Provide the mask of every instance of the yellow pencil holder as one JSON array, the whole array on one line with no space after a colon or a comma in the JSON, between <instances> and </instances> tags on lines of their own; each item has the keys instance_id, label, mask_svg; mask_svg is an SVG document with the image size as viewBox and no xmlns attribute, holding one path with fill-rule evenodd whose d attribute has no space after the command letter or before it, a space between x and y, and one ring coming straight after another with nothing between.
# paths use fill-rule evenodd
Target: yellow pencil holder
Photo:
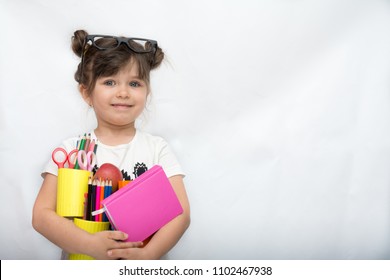
<instances>
[{"instance_id":1,"label":"yellow pencil holder","mask_svg":"<svg viewBox=\"0 0 390 280\"><path fill-rule=\"evenodd\" d=\"M57 195L57 200L56 211L58 215L66 217L83 217L84 209L84 200L85 202L84 194L88 192L88 180L91 173L90 171L73 169L65 168L61 168L58 170Z\"/></svg>"},{"instance_id":2,"label":"yellow pencil holder","mask_svg":"<svg viewBox=\"0 0 390 280\"><path fill-rule=\"evenodd\" d=\"M77 218L74 219L74 224L80 228L90 233L95 233L100 231L109 230L110 228L110 223L108 222L98 222L85 220ZM95 259L87 255L79 254L69 254L69 260L93 260Z\"/></svg>"}]
</instances>

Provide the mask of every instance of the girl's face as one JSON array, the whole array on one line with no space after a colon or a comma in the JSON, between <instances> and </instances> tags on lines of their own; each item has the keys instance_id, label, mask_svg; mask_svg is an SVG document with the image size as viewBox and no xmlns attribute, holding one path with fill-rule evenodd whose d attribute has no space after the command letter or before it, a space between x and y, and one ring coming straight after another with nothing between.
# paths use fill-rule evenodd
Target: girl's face
<instances>
[{"instance_id":1,"label":"girl's face","mask_svg":"<svg viewBox=\"0 0 390 280\"><path fill-rule=\"evenodd\" d=\"M93 107L98 121L98 126L102 126L112 128L117 128L134 127L135 121L142 112L146 104L148 92L148 88L146 83L138 77L138 68L137 64L130 61L127 65L116 74L114 75L97 79L95 87L93 91L90 95L86 95L82 90L83 95L87 103Z\"/></svg>"}]
</instances>

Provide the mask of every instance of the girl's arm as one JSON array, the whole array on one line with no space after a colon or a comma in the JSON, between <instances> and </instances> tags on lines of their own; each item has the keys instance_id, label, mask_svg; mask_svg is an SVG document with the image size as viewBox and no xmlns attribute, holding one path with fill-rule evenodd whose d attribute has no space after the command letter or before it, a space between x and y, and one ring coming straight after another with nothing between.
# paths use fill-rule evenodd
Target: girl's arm
<instances>
[{"instance_id":1,"label":"girl's arm","mask_svg":"<svg viewBox=\"0 0 390 280\"><path fill-rule=\"evenodd\" d=\"M190 222L190 208L182 176L178 175L169 178L171 184L180 202L183 209L183 213L172 220L153 235L151 239L144 248L137 248L115 249L109 250L108 253L109 257L124 259L159 259L174 247L189 226Z\"/></svg>"},{"instance_id":2,"label":"girl's arm","mask_svg":"<svg viewBox=\"0 0 390 280\"><path fill-rule=\"evenodd\" d=\"M34 205L32 223L35 230L36 230L52 242L67 252L77 254L85 254L91 256L96 259L105 259L110 258L107 254L108 249L129 248L138 247L143 243L129 242L120 242L128 237L120 231L105 231L94 234L91 234L79 228L70 220L56 214L57 177L51 174L46 174L45 178Z\"/></svg>"}]
</instances>

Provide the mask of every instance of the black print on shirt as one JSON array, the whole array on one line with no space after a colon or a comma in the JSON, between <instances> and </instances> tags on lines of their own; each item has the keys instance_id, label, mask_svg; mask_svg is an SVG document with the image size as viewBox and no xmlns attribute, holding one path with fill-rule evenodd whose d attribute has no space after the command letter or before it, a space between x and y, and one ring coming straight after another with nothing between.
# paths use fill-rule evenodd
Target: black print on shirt
<instances>
[{"instance_id":1,"label":"black print on shirt","mask_svg":"<svg viewBox=\"0 0 390 280\"><path fill-rule=\"evenodd\" d=\"M134 171L133 173L136 179L138 177L148 170L147 165L146 167L145 163L139 163L137 162L134 167Z\"/></svg>"},{"instance_id":2,"label":"black print on shirt","mask_svg":"<svg viewBox=\"0 0 390 280\"><path fill-rule=\"evenodd\" d=\"M136 178L140 176L142 174L148 170L148 168L145 163L141 163L137 162L134 167L133 172L134 178ZM124 180L129 180L127 181L133 180L133 179L129 173L123 169L122 168L121 172Z\"/></svg>"},{"instance_id":3,"label":"black print on shirt","mask_svg":"<svg viewBox=\"0 0 390 280\"><path fill-rule=\"evenodd\" d=\"M124 180L128 181L132 180L130 175L123 169L121 171L123 179Z\"/></svg>"}]
</instances>

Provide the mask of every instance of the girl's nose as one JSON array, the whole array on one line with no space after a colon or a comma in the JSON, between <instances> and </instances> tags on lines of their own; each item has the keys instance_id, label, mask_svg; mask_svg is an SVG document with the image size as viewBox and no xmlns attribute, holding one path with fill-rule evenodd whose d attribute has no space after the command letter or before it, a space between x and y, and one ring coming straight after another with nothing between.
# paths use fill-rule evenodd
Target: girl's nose
<instances>
[{"instance_id":1,"label":"girl's nose","mask_svg":"<svg viewBox=\"0 0 390 280\"><path fill-rule=\"evenodd\" d=\"M125 86L121 86L120 88L119 86L117 93L117 97L124 98L129 98L130 96L130 92L129 88Z\"/></svg>"}]
</instances>

